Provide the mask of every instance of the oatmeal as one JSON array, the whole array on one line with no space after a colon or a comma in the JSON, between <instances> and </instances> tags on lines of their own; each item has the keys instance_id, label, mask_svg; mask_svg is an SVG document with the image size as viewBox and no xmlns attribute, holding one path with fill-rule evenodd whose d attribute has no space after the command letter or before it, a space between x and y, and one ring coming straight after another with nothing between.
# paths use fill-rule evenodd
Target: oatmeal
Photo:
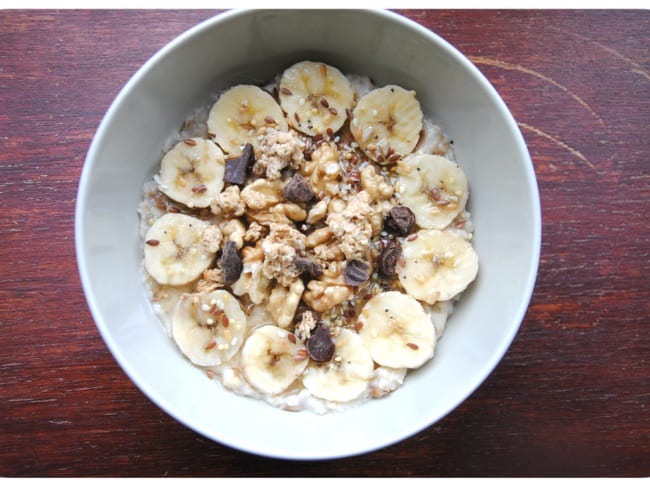
<instances>
[{"instance_id":1,"label":"oatmeal","mask_svg":"<svg viewBox=\"0 0 650 488\"><path fill-rule=\"evenodd\" d=\"M347 408L390 394L408 380L408 372L430 362L455 304L478 273L478 258L472 246L473 226L466 206L469 193L467 179L442 128L423 113L415 92L393 84L376 88L367 76L346 74L327 64L305 60L287 68L264 87L241 84L219 93L187 119L181 131L166 143L156 175L145 184L139 209L143 254L143 277L155 312L181 353L212 380L237 394L265 401L271 406L293 411L306 410L322 414Z\"/></svg>"}]
</instances>

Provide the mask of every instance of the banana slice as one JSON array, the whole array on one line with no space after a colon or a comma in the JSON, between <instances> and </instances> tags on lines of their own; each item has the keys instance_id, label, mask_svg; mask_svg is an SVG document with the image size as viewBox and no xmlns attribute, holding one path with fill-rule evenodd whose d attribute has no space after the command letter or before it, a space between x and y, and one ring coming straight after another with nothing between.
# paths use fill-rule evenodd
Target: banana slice
<instances>
[{"instance_id":1,"label":"banana slice","mask_svg":"<svg viewBox=\"0 0 650 488\"><path fill-rule=\"evenodd\" d=\"M231 155L237 156L242 153L242 149L246 143L252 144L254 148L258 148L260 131L263 127L271 127L281 131L288 131L288 125L281 108L275 100L269 93L254 85L238 85L224 92L210 110L207 123L208 131L223 150Z\"/></svg>"},{"instance_id":2,"label":"banana slice","mask_svg":"<svg viewBox=\"0 0 650 488\"><path fill-rule=\"evenodd\" d=\"M335 345L334 357L330 361L322 363L310 362L303 376L303 384L314 396L327 400L339 402L347 402L358 398L368 389L369 383L373 376L373 361L360 336L356 333L347 329L341 329L338 336L332 338Z\"/></svg>"},{"instance_id":3,"label":"banana slice","mask_svg":"<svg viewBox=\"0 0 650 488\"><path fill-rule=\"evenodd\" d=\"M438 301L432 305L422 301L423 310L428 314L433 325L438 339L443 335L446 327L448 318L453 311L454 307L454 300Z\"/></svg>"},{"instance_id":4,"label":"banana slice","mask_svg":"<svg viewBox=\"0 0 650 488\"><path fill-rule=\"evenodd\" d=\"M414 92L395 85L387 86L373 90L360 99L353 111L353 117L350 124L351 131L356 141L369 158L380 163L392 162L411 153L414 149L419 139L423 124L423 113Z\"/></svg>"},{"instance_id":5,"label":"banana slice","mask_svg":"<svg viewBox=\"0 0 650 488\"><path fill-rule=\"evenodd\" d=\"M217 290L206 293L183 294L175 307L172 319L172 334L175 341L185 356L196 365L203 366L216 366L232 358L242 346L247 327L247 318L237 299L225 290Z\"/></svg>"},{"instance_id":6,"label":"banana slice","mask_svg":"<svg viewBox=\"0 0 650 488\"><path fill-rule=\"evenodd\" d=\"M258 391L269 394L279 394L289 387L300 375L308 365L308 355L304 345L295 335L275 325L264 325L254 330L243 346L241 355L244 375L248 382Z\"/></svg>"},{"instance_id":7,"label":"banana slice","mask_svg":"<svg viewBox=\"0 0 650 488\"><path fill-rule=\"evenodd\" d=\"M290 125L298 131L311 136L326 133L329 128L336 133L343 125L347 117L347 110L351 109L354 101L354 91L348 79L336 68L323 63L319 63L311 61L302 61L292 66L284 71L279 84L279 95L280 103L287 116Z\"/></svg>"},{"instance_id":8,"label":"banana slice","mask_svg":"<svg viewBox=\"0 0 650 488\"><path fill-rule=\"evenodd\" d=\"M148 231L145 237L144 256L144 264L147 271L158 283L166 285L182 285L197 279L213 262L216 254L202 244L204 231L209 227L208 223L193 217L178 213L174 214L169 213L164 215L156 220Z\"/></svg>"},{"instance_id":9,"label":"banana slice","mask_svg":"<svg viewBox=\"0 0 650 488\"><path fill-rule=\"evenodd\" d=\"M478 257L471 244L452 232L429 229L419 231L412 240L405 239L402 243L402 264L398 263L397 271L399 280L406 292L417 299L430 304L451 299L466 289L469 284L476 278L478 271Z\"/></svg>"},{"instance_id":10,"label":"banana slice","mask_svg":"<svg viewBox=\"0 0 650 488\"><path fill-rule=\"evenodd\" d=\"M397 291L388 291L376 295L364 305L359 317L360 327L359 334L370 353L374 361L381 365L393 368L417 368L433 357L436 340L434 329L430 319L418 301L412 297Z\"/></svg>"},{"instance_id":11,"label":"banana slice","mask_svg":"<svg viewBox=\"0 0 650 488\"><path fill-rule=\"evenodd\" d=\"M190 138L178 143L162 158L158 180L159 189L173 200L184 204L191 208L204 208L209 206L214 196L220 192L224 185L225 158L222 150L212 141L200 138Z\"/></svg>"},{"instance_id":12,"label":"banana slice","mask_svg":"<svg viewBox=\"0 0 650 488\"><path fill-rule=\"evenodd\" d=\"M453 221L465 207L468 197L468 182L465 174L459 165L441 156L425 154L413 154L400 161L397 168L399 190L401 202L412 210L416 218L416 223L421 227L429 229L443 229Z\"/></svg>"}]
</instances>

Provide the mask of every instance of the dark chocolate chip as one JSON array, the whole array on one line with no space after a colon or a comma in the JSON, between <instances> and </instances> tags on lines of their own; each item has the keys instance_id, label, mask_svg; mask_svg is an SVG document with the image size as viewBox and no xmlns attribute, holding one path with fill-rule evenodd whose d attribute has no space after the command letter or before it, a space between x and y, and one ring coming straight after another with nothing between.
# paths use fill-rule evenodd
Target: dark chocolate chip
<instances>
[{"instance_id":1,"label":"dark chocolate chip","mask_svg":"<svg viewBox=\"0 0 650 488\"><path fill-rule=\"evenodd\" d=\"M229 286L239 279L243 267L242 260L237 249L235 242L228 240L224 246L220 261L220 264L224 274L224 283Z\"/></svg>"},{"instance_id":2,"label":"dark chocolate chip","mask_svg":"<svg viewBox=\"0 0 650 488\"><path fill-rule=\"evenodd\" d=\"M321 277L323 273L322 268L317 264L305 257L298 256L294 259L294 263L300 272L303 277L310 279L317 279Z\"/></svg>"},{"instance_id":3,"label":"dark chocolate chip","mask_svg":"<svg viewBox=\"0 0 650 488\"><path fill-rule=\"evenodd\" d=\"M307 203L314 199L314 194L308 181L302 176L296 173L287 184L284 190L284 196L288 201L296 203Z\"/></svg>"},{"instance_id":4,"label":"dark chocolate chip","mask_svg":"<svg viewBox=\"0 0 650 488\"><path fill-rule=\"evenodd\" d=\"M344 271L344 280L347 285L354 286L358 286L365 282L369 279L369 265L359 260L354 259L347 262Z\"/></svg>"},{"instance_id":5,"label":"dark chocolate chip","mask_svg":"<svg viewBox=\"0 0 650 488\"><path fill-rule=\"evenodd\" d=\"M234 184L240 185L244 184L249 169L255 162L255 156L253 146L249 143L247 143L244 148L241 155L238 157L227 160L224 173L224 182Z\"/></svg>"},{"instance_id":6,"label":"dark chocolate chip","mask_svg":"<svg viewBox=\"0 0 650 488\"><path fill-rule=\"evenodd\" d=\"M377 263L378 273L380 277L387 279L395 278L397 274L396 267L397 262L402 252L400 244L395 241L389 241L384 247L378 257Z\"/></svg>"},{"instance_id":7,"label":"dark chocolate chip","mask_svg":"<svg viewBox=\"0 0 650 488\"><path fill-rule=\"evenodd\" d=\"M415 226L415 216L411 210L408 207L400 205L392 208L389 212L384 221L384 228L389 232L401 236L409 235Z\"/></svg>"},{"instance_id":8,"label":"dark chocolate chip","mask_svg":"<svg viewBox=\"0 0 650 488\"><path fill-rule=\"evenodd\" d=\"M307 349L309 357L316 362L325 362L330 360L334 354L335 346L331 338L328 327L324 325L319 325L312 330L309 339L307 339Z\"/></svg>"}]
</instances>

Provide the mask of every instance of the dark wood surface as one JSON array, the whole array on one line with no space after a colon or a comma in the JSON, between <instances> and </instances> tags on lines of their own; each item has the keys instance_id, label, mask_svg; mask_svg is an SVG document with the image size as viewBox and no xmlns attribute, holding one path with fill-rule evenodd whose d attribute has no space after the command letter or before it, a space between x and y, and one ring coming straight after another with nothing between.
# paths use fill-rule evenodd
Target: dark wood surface
<instances>
[{"instance_id":1,"label":"dark wood surface","mask_svg":"<svg viewBox=\"0 0 650 488\"><path fill-rule=\"evenodd\" d=\"M650 236L650 14L646 11L400 11L453 43L485 73L512 111L529 146L540 187L543 216L543 242L539 276L529 309L516 339L498 367L476 393L439 423L400 443L367 455L324 462L287 462L257 457L219 445L180 425L146 398L123 373L105 346L87 309L76 267L73 232L76 191L83 162L94 132L114 97L139 66L174 37L217 11L0 11L0 256L0 476L467 476L650 476Z\"/></svg>"}]
</instances>

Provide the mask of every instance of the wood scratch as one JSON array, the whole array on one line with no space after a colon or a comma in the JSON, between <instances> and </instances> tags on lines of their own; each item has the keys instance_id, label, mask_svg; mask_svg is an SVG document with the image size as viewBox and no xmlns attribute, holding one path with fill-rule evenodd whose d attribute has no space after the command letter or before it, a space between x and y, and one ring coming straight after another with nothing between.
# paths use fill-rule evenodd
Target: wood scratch
<instances>
[{"instance_id":1,"label":"wood scratch","mask_svg":"<svg viewBox=\"0 0 650 488\"><path fill-rule=\"evenodd\" d=\"M594 44L599 47L605 51L622 60L628 64L632 67L631 71L644 77L650 81L650 73L644 70L642 66L624 55L615 49L609 47L599 42L579 34L575 33L568 33L583 40ZM559 31L556 27L554 30Z\"/></svg>"},{"instance_id":2,"label":"wood scratch","mask_svg":"<svg viewBox=\"0 0 650 488\"><path fill-rule=\"evenodd\" d=\"M563 85L548 77L538 72L517 64L506 63L495 59L478 56L469 56L469 59L476 64L483 64L500 68L502 69L518 71L541 79L549 83L563 91L575 100L602 124L604 125L604 122L600 116L581 98Z\"/></svg>"},{"instance_id":3,"label":"wood scratch","mask_svg":"<svg viewBox=\"0 0 650 488\"><path fill-rule=\"evenodd\" d=\"M568 145L562 141L551 135L533 126L520 122L518 122L518 125L523 128L548 139L560 146L581 160L591 168L596 171L596 168L580 151L573 148Z\"/></svg>"}]
</instances>

